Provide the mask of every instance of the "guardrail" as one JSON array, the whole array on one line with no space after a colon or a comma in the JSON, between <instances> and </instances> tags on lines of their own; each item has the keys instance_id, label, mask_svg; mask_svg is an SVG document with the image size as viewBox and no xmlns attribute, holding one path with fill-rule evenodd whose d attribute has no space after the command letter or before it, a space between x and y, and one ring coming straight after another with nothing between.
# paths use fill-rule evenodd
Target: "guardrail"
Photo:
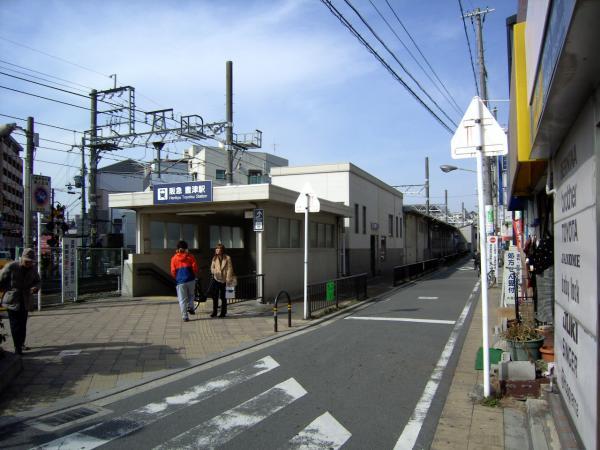
<instances>
[{"instance_id":1,"label":"guardrail","mask_svg":"<svg viewBox=\"0 0 600 450\"><path fill-rule=\"evenodd\" d=\"M367 273L360 274L339 278L318 283L309 284L307 287L308 305L308 316L310 317L312 312L334 306L339 308L339 301L353 298L360 300L367 298Z\"/></svg>"},{"instance_id":2,"label":"guardrail","mask_svg":"<svg viewBox=\"0 0 600 450\"><path fill-rule=\"evenodd\" d=\"M274 319L274 331L277 332L278 330L278 317L277 319L278 305L279 298L282 294L286 296L288 301L287 305L288 317L288 327L292 327L291 326L292 302L288 292L286 291L280 291L275 298L274 303L273 309Z\"/></svg>"}]
</instances>

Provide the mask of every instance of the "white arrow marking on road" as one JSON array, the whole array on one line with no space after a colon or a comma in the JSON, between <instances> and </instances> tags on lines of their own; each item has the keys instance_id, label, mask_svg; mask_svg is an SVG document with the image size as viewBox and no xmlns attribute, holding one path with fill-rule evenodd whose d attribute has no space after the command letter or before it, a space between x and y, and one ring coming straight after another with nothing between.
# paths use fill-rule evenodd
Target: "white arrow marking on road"
<instances>
[{"instance_id":1,"label":"white arrow marking on road","mask_svg":"<svg viewBox=\"0 0 600 450\"><path fill-rule=\"evenodd\" d=\"M229 372L174 396L167 397L162 401L149 404L127 413L123 416L113 418L107 421L84 429L78 432L58 438L39 447L46 449L74 449L83 450L94 449L111 441L129 434L189 406L196 404L225 390L279 367L279 365L272 357L268 356L250 365Z\"/></svg>"},{"instance_id":2,"label":"white arrow marking on road","mask_svg":"<svg viewBox=\"0 0 600 450\"><path fill-rule=\"evenodd\" d=\"M324 448L333 450L338 449L353 435L342 425L327 411L312 422L298 434L290 440L286 449L303 450L310 450L320 448Z\"/></svg>"},{"instance_id":3,"label":"white arrow marking on road","mask_svg":"<svg viewBox=\"0 0 600 450\"><path fill-rule=\"evenodd\" d=\"M451 325L455 324L455 321L449 320L424 319L410 318L374 317L358 317L352 316L354 317L347 317L344 319L357 320L384 321L410 322L417 323L445 324L449 324Z\"/></svg>"},{"instance_id":4,"label":"white arrow marking on road","mask_svg":"<svg viewBox=\"0 0 600 450\"><path fill-rule=\"evenodd\" d=\"M433 371L421 397L418 402L409 421L406 425L393 450L404 450L413 449L431 404L443 375L445 369L451 356L462 327L467 316L471 308L476 293L479 287L479 281L478 281L469 297L467 302L451 334Z\"/></svg>"},{"instance_id":5,"label":"white arrow marking on road","mask_svg":"<svg viewBox=\"0 0 600 450\"><path fill-rule=\"evenodd\" d=\"M435 296L419 296L418 299L421 300L436 300L440 298L436 296Z\"/></svg>"},{"instance_id":6,"label":"white arrow marking on road","mask_svg":"<svg viewBox=\"0 0 600 450\"><path fill-rule=\"evenodd\" d=\"M291 378L235 407L179 435L165 443L155 448L154 450L192 448L214 448L224 444L247 429L255 425L308 393L295 379Z\"/></svg>"}]
</instances>

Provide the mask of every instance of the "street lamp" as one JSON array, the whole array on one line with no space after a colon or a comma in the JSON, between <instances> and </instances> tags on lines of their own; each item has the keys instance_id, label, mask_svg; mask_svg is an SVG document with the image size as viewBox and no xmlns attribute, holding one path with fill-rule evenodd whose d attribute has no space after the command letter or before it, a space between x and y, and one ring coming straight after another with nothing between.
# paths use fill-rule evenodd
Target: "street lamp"
<instances>
[{"instance_id":1,"label":"street lamp","mask_svg":"<svg viewBox=\"0 0 600 450\"><path fill-rule=\"evenodd\" d=\"M465 171L475 173L477 172L474 170L463 168L451 165L440 165L440 169L445 173L446 173L457 170Z\"/></svg>"}]
</instances>

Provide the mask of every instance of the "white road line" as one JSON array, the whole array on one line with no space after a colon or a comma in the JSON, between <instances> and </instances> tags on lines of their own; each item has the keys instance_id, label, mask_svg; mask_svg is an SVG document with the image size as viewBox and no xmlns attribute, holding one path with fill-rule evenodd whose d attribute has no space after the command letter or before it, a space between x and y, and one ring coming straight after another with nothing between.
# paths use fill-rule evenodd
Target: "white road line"
<instances>
[{"instance_id":1,"label":"white road line","mask_svg":"<svg viewBox=\"0 0 600 450\"><path fill-rule=\"evenodd\" d=\"M440 298L436 296L435 296L419 296L418 299L421 300L436 300Z\"/></svg>"},{"instance_id":2,"label":"white road line","mask_svg":"<svg viewBox=\"0 0 600 450\"><path fill-rule=\"evenodd\" d=\"M323 449L338 449L353 435L342 425L328 412L327 412L317 418L287 443L286 449L302 450Z\"/></svg>"},{"instance_id":3,"label":"white road line","mask_svg":"<svg viewBox=\"0 0 600 450\"><path fill-rule=\"evenodd\" d=\"M306 394L307 392L295 379L291 378L279 384L243 403L183 433L155 448L155 450L193 448L214 448L224 444L239 434L292 403Z\"/></svg>"},{"instance_id":4,"label":"white road line","mask_svg":"<svg viewBox=\"0 0 600 450\"><path fill-rule=\"evenodd\" d=\"M458 337L473 303L473 300L479 287L479 281L478 281L469 297L467 302L453 329L446 345L435 367L420 399L417 404L410 419L406 425L393 450L402 450L413 449L427 414L440 382L442 378L443 372L453 352Z\"/></svg>"},{"instance_id":5,"label":"white road line","mask_svg":"<svg viewBox=\"0 0 600 450\"><path fill-rule=\"evenodd\" d=\"M91 426L80 431L56 439L36 448L53 449L76 449L81 450L93 449L129 434L187 407L197 403L280 366L272 357L268 356L250 365L234 370L173 396L167 397L162 401L149 404L99 424Z\"/></svg>"},{"instance_id":6,"label":"white road line","mask_svg":"<svg viewBox=\"0 0 600 450\"><path fill-rule=\"evenodd\" d=\"M456 322L452 320L421 319L413 318L407 318L385 317L369 317L353 316L351 317L346 317L345 320L359 320L382 321L388 321L407 322L420 323L443 324L448 324L452 325Z\"/></svg>"}]
</instances>

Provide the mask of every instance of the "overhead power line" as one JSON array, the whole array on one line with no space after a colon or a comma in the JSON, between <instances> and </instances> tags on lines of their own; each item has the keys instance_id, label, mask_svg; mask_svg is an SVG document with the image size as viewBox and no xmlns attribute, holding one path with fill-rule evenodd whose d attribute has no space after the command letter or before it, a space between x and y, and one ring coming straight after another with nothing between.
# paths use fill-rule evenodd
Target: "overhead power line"
<instances>
[{"instance_id":1,"label":"overhead power line","mask_svg":"<svg viewBox=\"0 0 600 450\"><path fill-rule=\"evenodd\" d=\"M21 43L12 40L4 37L0 35L0 39L13 44L44 55L79 68L105 77L110 78L110 75L105 74L77 63L73 62L61 57L42 51Z\"/></svg>"},{"instance_id":2,"label":"overhead power line","mask_svg":"<svg viewBox=\"0 0 600 450\"><path fill-rule=\"evenodd\" d=\"M451 134L455 133L418 95L391 67L379 54L334 6L330 0L320 0L330 11L360 42L388 71L422 106Z\"/></svg>"},{"instance_id":3,"label":"overhead power line","mask_svg":"<svg viewBox=\"0 0 600 450\"><path fill-rule=\"evenodd\" d=\"M346 4L350 7L363 23L398 64L423 93L448 120L457 128L458 125L439 105L422 86L418 81L408 70L395 54L379 36L371 26L355 7L351 4L350 0L344 0Z\"/></svg>"},{"instance_id":4,"label":"overhead power line","mask_svg":"<svg viewBox=\"0 0 600 450\"><path fill-rule=\"evenodd\" d=\"M36 121L36 125L40 125L53 128L71 132L75 133L84 134L83 132L63 127L59 126ZM0 116L6 117L26 122L28 120L27 119L14 116L0 113Z\"/></svg>"},{"instance_id":5,"label":"overhead power line","mask_svg":"<svg viewBox=\"0 0 600 450\"><path fill-rule=\"evenodd\" d=\"M463 6L461 0L457 0L460 8L462 21L467 43L469 54L469 59L472 69L476 90L477 95L480 96L480 91L477 79L477 77L474 65L472 51L469 37L467 29L465 20L465 16Z\"/></svg>"},{"instance_id":6,"label":"overhead power line","mask_svg":"<svg viewBox=\"0 0 600 450\"><path fill-rule=\"evenodd\" d=\"M441 86L451 100L453 104L457 109L458 111L462 113L462 110L450 92L449 92L444 83L433 68L426 56L423 53L413 37L406 27L403 22L400 18L397 13L388 0L385 0L389 8L392 12L396 19L403 29L423 59L426 64L429 68L434 76L438 81Z\"/></svg>"}]
</instances>

